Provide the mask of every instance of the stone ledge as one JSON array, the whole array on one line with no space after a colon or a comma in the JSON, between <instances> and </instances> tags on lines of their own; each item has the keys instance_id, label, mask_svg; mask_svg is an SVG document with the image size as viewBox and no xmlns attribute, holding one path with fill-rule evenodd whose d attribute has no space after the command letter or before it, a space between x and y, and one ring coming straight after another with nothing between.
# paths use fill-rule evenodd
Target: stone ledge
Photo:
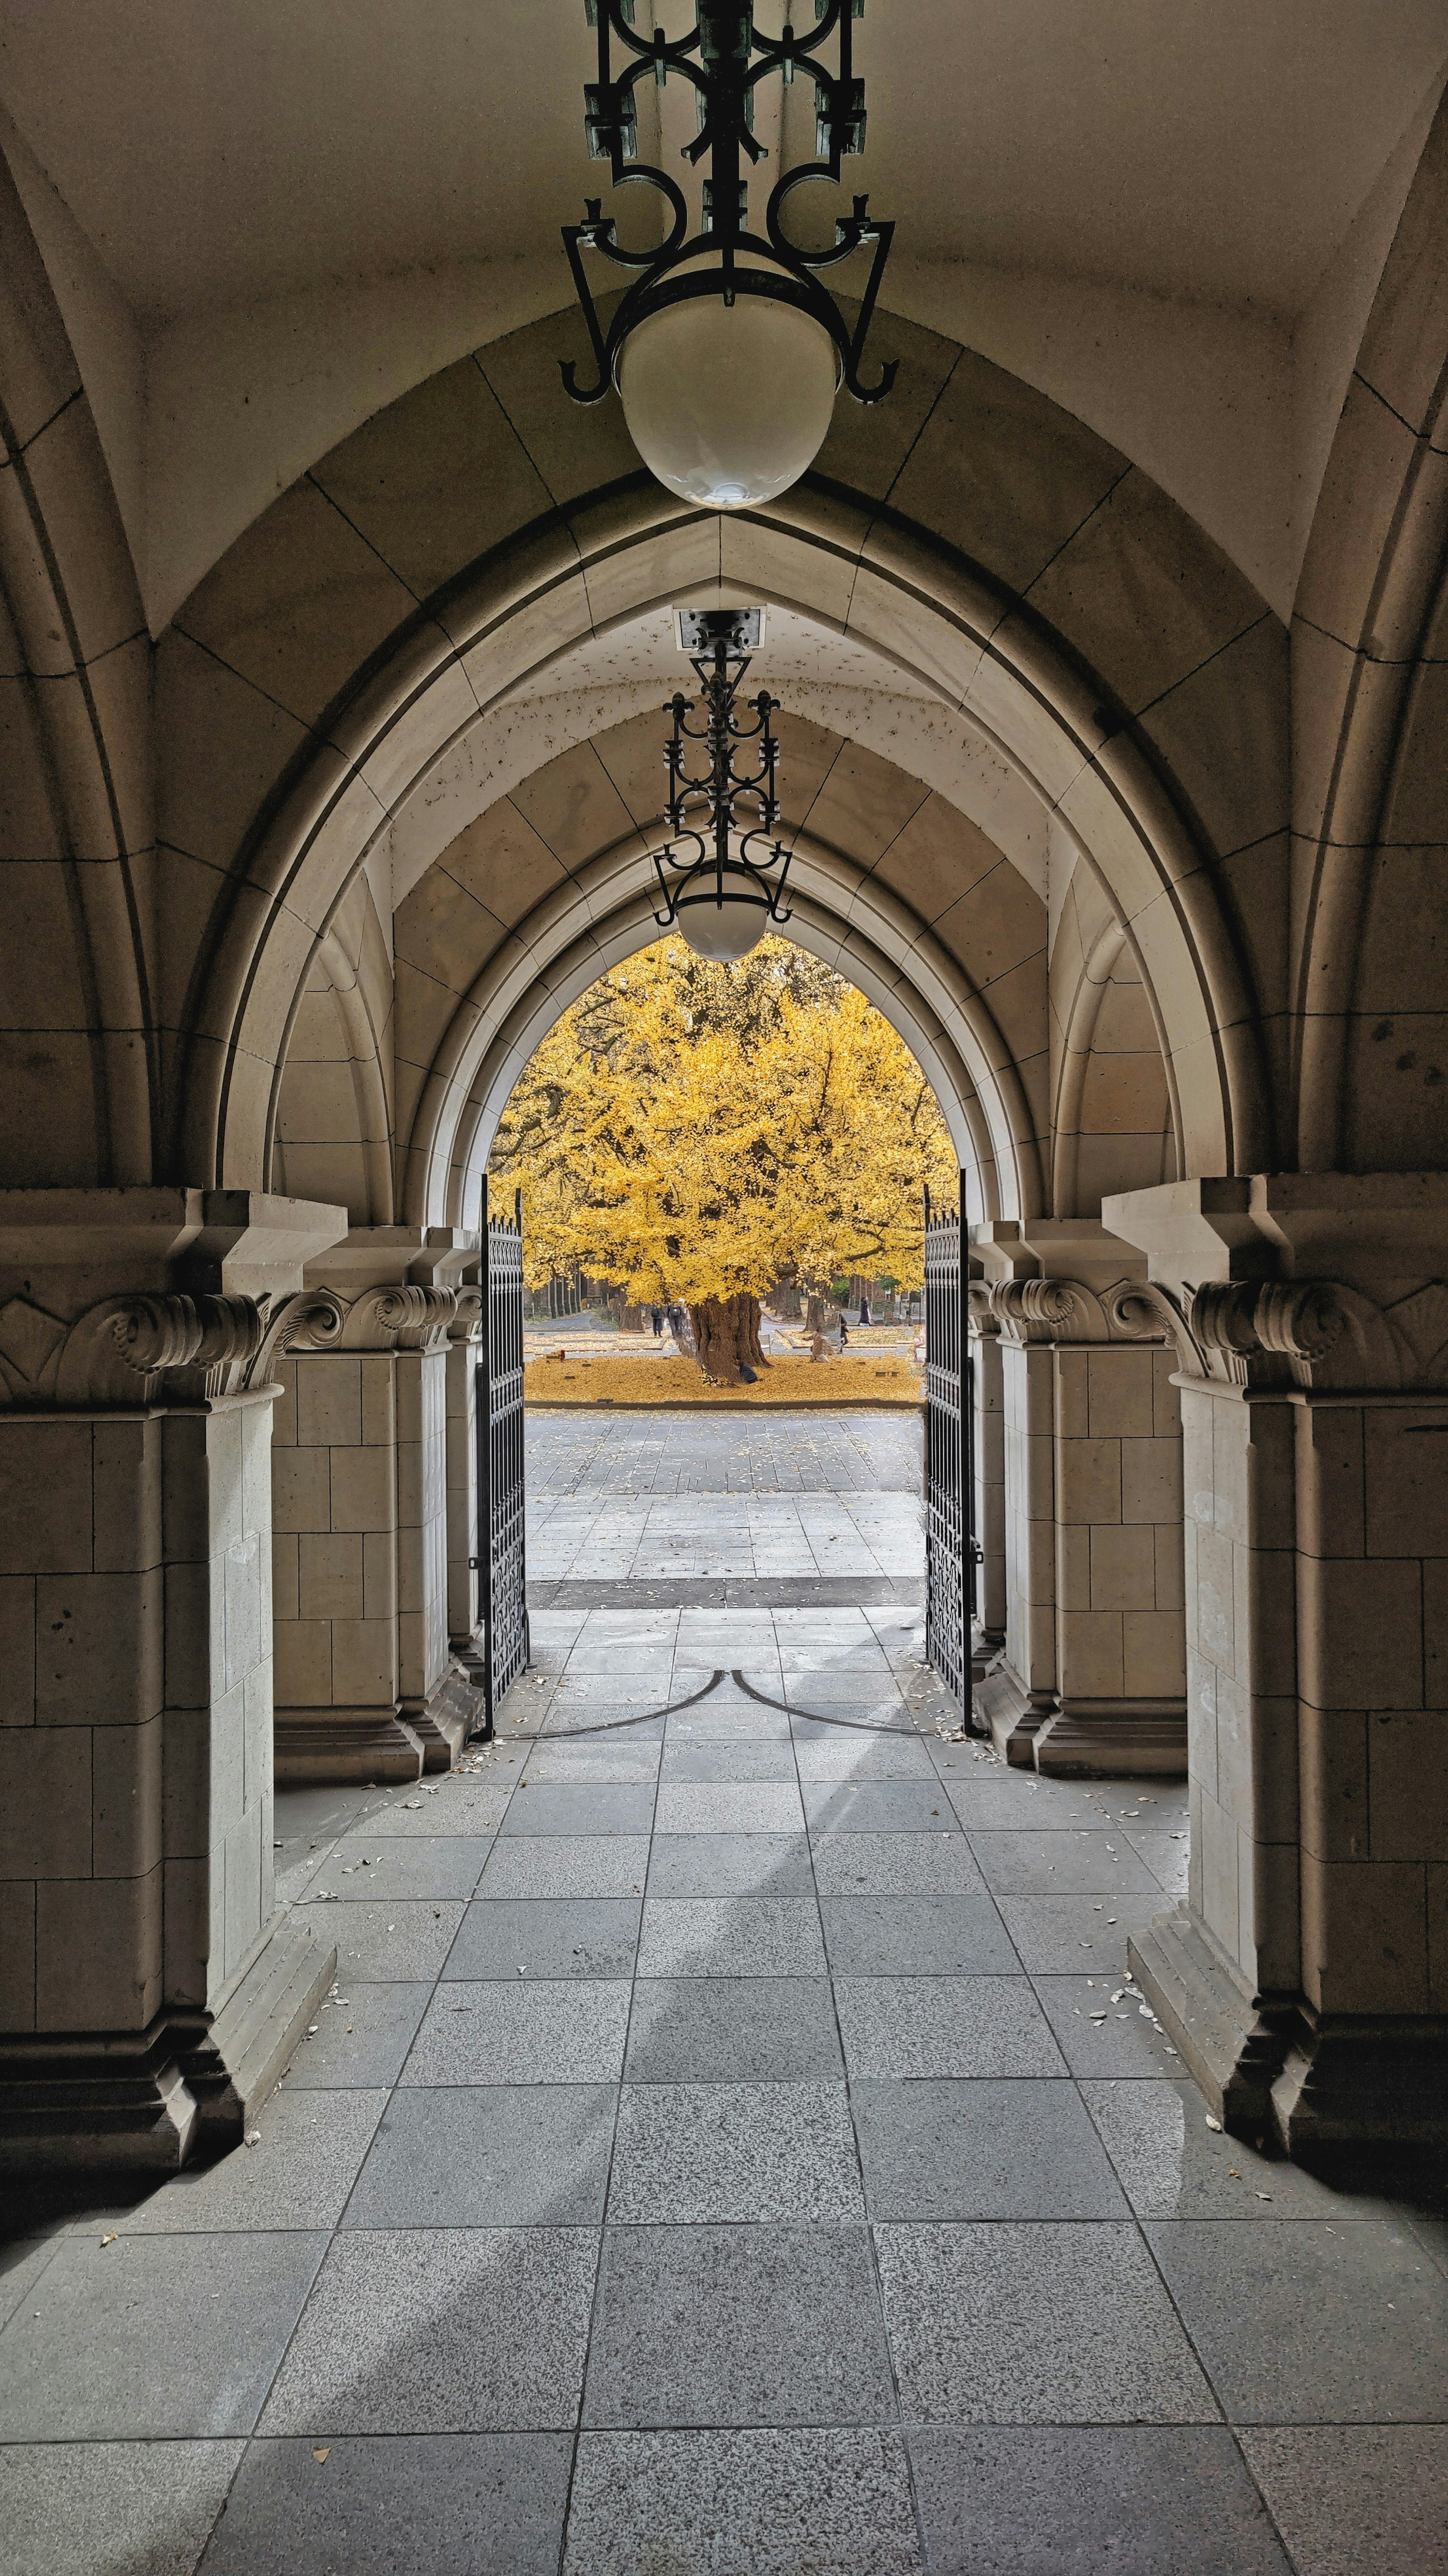
<instances>
[{"instance_id":1,"label":"stone ledge","mask_svg":"<svg viewBox=\"0 0 1448 2576\"><path fill-rule=\"evenodd\" d=\"M418 1736L397 1712L384 1708L276 1708L274 1715L274 1775L277 1783L321 1785L416 1780L424 1768L423 1747Z\"/></svg>"},{"instance_id":2,"label":"stone ledge","mask_svg":"<svg viewBox=\"0 0 1448 2576\"><path fill-rule=\"evenodd\" d=\"M203 2041L181 2057L181 2068L197 2104L196 2150L218 2152L240 2142L251 2118L279 2081L313 2012L334 1978L338 1953L311 1924L293 1914L280 1918L268 1941L215 2016Z\"/></svg>"},{"instance_id":3,"label":"stone ledge","mask_svg":"<svg viewBox=\"0 0 1448 2576\"><path fill-rule=\"evenodd\" d=\"M1271 2091L1283 2062L1293 2017L1290 2005L1267 2007L1246 1993L1198 1919L1183 1904L1128 1937L1127 1954L1130 1969L1216 2116L1235 2134L1256 2135L1272 2123Z\"/></svg>"}]
</instances>

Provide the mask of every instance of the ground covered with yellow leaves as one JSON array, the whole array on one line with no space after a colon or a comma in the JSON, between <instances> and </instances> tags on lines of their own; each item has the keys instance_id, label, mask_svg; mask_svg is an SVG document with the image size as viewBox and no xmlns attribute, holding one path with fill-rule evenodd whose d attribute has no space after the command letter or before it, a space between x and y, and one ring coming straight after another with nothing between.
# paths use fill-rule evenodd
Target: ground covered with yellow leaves
<instances>
[{"instance_id":1,"label":"ground covered with yellow leaves","mask_svg":"<svg viewBox=\"0 0 1448 2576\"><path fill-rule=\"evenodd\" d=\"M753 1386L710 1385L696 1361L681 1357L670 1359L547 1357L528 1361L524 1374L525 1399L529 1404L570 1405L620 1404L633 1408L745 1405L763 1409L779 1405L860 1403L919 1406L923 1393L921 1370L910 1358L849 1354L819 1362L790 1358L773 1360Z\"/></svg>"}]
</instances>

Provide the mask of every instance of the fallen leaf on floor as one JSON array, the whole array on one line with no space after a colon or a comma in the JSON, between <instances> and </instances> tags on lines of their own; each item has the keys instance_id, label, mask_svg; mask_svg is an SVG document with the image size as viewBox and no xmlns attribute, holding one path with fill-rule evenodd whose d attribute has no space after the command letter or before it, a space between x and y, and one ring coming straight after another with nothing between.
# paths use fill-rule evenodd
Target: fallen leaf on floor
<instances>
[{"instance_id":1,"label":"fallen leaf on floor","mask_svg":"<svg viewBox=\"0 0 1448 2576\"><path fill-rule=\"evenodd\" d=\"M103 2247L114 2242L118 2241L118 2231L113 2231L102 2237L100 2241Z\"/></svg>"},{"instance_id":2,"label":"fallen leaf on floor","mask_svg":"<svg viewBox=\"0 0 1448 2576\"><path fill-rule=\"evenodd\" d=\"M319 2463L325 2463L329 2456L330 2446L313 2447L312 2453L313 2459Z\"/></svg>"},{"instance_id":3,"label":"fallen leaf on floor","mask_svg":"<svg viewBox=\"0 0 1448 2576\"><path fill-rule=\"evenodd\" d=\"M1223 2129L1223 2123L1213 2115L1207 2114L1206 2119L1206 2126L1212 2132L1220 2134Z\"/></svg>"}]
</instances>

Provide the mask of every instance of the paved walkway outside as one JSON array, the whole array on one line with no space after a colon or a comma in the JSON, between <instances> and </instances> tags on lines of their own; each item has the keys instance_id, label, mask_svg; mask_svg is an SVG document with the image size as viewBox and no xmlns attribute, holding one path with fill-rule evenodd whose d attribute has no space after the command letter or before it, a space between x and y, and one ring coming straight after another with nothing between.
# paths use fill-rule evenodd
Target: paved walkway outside
<instances>
[{"instance_id":1,"label":"paved walkway outside","mask_svg":"<svg viewBox=\"0 0 1448 2576\"><path fill-rule=\"evenodd\" d=\"M0 2347L0 2523L13 2576L279 2576L1144 2576L1428 2576L1448 2564L1442 2425L1448 2388L1448 2233L1407 2205L1342 2194L1219 2133L1123 1973L1125 1935L1181 1885L1186 1801L1172 1785L1040 1783L949 1737L912 1610L903 1607L545 1611L535 1621L537 1668L510 1693L503 1741L452 1777L389 1793L289 1792L278 1804L284 1886L325 1915L342 1957L338 1986L250 2146L122 2211L95 2210L11 2246Z\"/></svg>"}]
</instances>

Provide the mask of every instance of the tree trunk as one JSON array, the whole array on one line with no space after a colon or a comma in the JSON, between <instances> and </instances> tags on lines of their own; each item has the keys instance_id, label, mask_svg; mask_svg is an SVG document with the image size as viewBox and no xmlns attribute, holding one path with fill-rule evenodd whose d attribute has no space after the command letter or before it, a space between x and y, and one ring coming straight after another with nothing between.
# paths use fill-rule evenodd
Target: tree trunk
<instances>
[{"instance_id":1,"label":"tree trunk","mask_svg":"<svg viewBox=\"0 0 1448 2576\"><path fill-rule=\"evenodd\" d=\"M758 1297L742 1292L726 1299L711 1298L690 1307L699 1360L707 1381L732 1387L749 1382L767 1365L760 1340L760 1311Z\"/></svg>"},{"instance_id":2,"label":"tree trunk","mask_svg":"<svg viewBox=\"0 0 1448 2576\"><path fill-rule=\"evenodd\" d=\"M807 1328L811 1334L822 1333L825 1325L825 1301L823 1296L812 1293L807 1297L806 1318Z\"/></svg>"},{"instance_id":3,"label":"tree trunk","mask_svg":"<svg viewBox=\"0 0 1448 2576\"><path fill-rule=\"evenodd\" d=\"M620 1312L619 1328L621 1332L642 1335L645 1329L646 1310L642 1305L625 1303Z\"/></svg>"}]
</instances>

